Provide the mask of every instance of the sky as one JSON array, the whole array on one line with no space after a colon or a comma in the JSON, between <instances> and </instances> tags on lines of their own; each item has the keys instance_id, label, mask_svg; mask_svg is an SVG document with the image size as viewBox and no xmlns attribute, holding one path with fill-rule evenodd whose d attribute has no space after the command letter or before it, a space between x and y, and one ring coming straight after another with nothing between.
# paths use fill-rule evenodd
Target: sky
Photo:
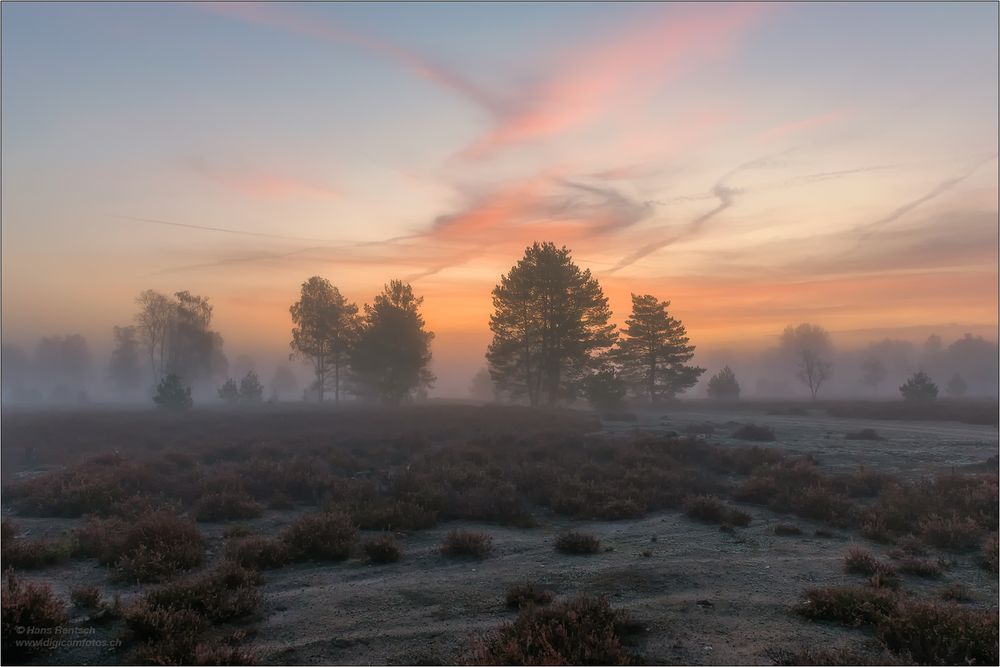
<instances>
[{"instance_id":1,"label":"sky","mask_svg":"<svg viewBox=\"0 0 1000 667\"><path fill-rule=\"evenodd\" d=\"M97 350L110 345L112 325L129 323L138 291L188 291L209 296L228 354L286 355L291 325L288 309L304 279L321 274L360 304L370 300L390 278L408 279L421 296L434 347L439 393L459 393L484 360L493 287L533 240L564 244L601 282L619 324L628 316L631 291L665 298L700 350L772 345L785 325L808 321L824 326L845 346L889 336L922 341L929 333L997 336L998 226L998 7L995 3L635 4L364 4L2 3L2 305L4 341L28 344L38 336L82 332Z\"/></svg>"}]
</instances>

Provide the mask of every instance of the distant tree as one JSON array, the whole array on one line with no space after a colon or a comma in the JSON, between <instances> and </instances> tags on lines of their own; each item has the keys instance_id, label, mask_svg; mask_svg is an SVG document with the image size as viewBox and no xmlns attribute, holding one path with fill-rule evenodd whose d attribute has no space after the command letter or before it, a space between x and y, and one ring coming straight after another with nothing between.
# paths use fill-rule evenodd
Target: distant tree
<instances>
[{"instance_id":1,"label":"distant tree","mask_svg":"<svg viewBox=\"0 0 1000 667\"><path fill-rule=\"evenodd\" d=\"M425 330L425 322L419 310L424 298L414 296L411 285L398 280L392 280L374 300L373 304L364 306L365 313L356 345L351 358L351 371L360 391L365 395L376 398L389 405L397 405L422 388L430 387L435 379L427 367L431 359L430 344L434 334Z\"/></svg>"},{"instance_id":2,"label":"distant tree","mask_svg":"<svg viewBox=\"0 0 1000 667\"><path fill-rule=\"evenodd\" d=\"M237 356L231 365L232 377L244 377L248 372L257 372L256 363L253 357L247 354L243 353Z\"/></svg>"},{"instance_id":3,"label":"distant tree","mask_svg":"<svg viewBox=\"0 0 1000 667\"><path fill-rule=\"evenodd\" d=\"M158 385L153 400L158 407L166 409L179 410L190 409L193 405L193 401L191 395L191 388L183 385L181 380L176 374L168 374Z\"/></svg>"},{"instance_id":4,"label":"distant tree","mask_svg":"<svg viewBox=\"0 0 1000 667\"><path fill-rule=\"evenodd\" d=\"M246 402L260 402L263 398L263 386L260 382L258 376L251 370L241 379L238 394L240 400Z\"/></svg>"},{"instance_id":5,"label":"distant tree","mask_svg":"<svg viewBox=\"0 0 1000 667\"><path fill-rule=\"evenodd\" d=\"M731 368L727 365L716 374L710 378L707 389L709 398L723 400L735 400L739 399L741 388Z\"/></svg>"},{"instance_id":6,"label":"distant tree","mask_svg":"<svg viewBox=\"0 0 1000 667\"><path fill-rule=\"evenodd\" d=\"M31 391L28 386L30 378L30 361L28 356L20 346L10 343L2 343L0 347L0 384L2 384L2 396L4 400L22 401L30 398Z\"/></svg>"},{"instance_id":7,"label":"distant tree","mask_svg":"<svg viewBox=\"0 0 1000 667\"><path fill-rule=\"evenodd\" d=\"M56 402L74 402L90 381L93 366L92 359L86 339L82 335L75 334L66 336L43 337L36 346L32 370L37 380L49 383L51 399Z\"/></svg>"},{"instance_id":8,"label":"distant tree","mask_svg":"<svg viewBox=\"0 0 1000 667\"><path fill-rule=\"evenodd\" d=\"M560 397L566 397L574 393L574 387L598 364L597 357L615 343L614 325L609 322L611 314L607 300L598 282L588 270L581 270L572 260L568 248L557 248L553 243L535 243L526 249L524 255L493 290L494 312L489 320L493 338L486 355L492 379L500 390L514 397L525 396L533 407L542 402L553 406Z\"/></svg>"},{"instance_id":9,"label":"distant tree","mask_svg":"<svg viewBox=\"0 0 1000 667\"><path fill-rule=\"evenodd\" d=\"M299 382L292 370L286 365L279 365L275 370L270 382L272 397L277 400L283 397L293 396L299 392Z\"/></svg>"},{"instance_id":10,"label":"distant tree","mask_svg":"<svg viewBox=\"0 0 1000 667\"><path fill-rule=\"evenodd\" d=\"M947 347L946 354L947 366L949 371L960 373L969 386L979 393L996 394L1000 375L1000 351L996 342L967 333Z\"/></svg>"},{"instance_id":11,"label":"distant tree","mask_svg":"<svg viewBox=\"0 0 1000 667\"><path fill-rule=\"evenodd\" d=\"M486 367L479 369L472 379L469 388L469 394L473 399L492 401L498 398L495 384L493 382L488 369Z\"/></svg>"},{"instance_id":12,"label":"distant tree","mask_svg":"<svg viewBox=\"0 0 1000 667\"><path fill-rule=\"evenodd\" d=\"M883 363L879 359L871 358L864 361L861 366L862 374L860 382L875 392L880 385L885 381L887 375L887 371Z\"/></svg>"},{"instance_id":13,"label":"distant tree","mask_svg":"<svg viewBox=\"0 0 1000 667\"><path fill-rule=\"evenodd\" d=\"M832 343L826 330L819 326L806 323L795 327L790 325L784 330L781 340L781 349L786 356L795 362L797 371L795 376L809 388L812 399L815 400L822 384L832 376L832 367L828 359L832 351Z\"/></svg>"},{"instance_id":14,"label":"distant tree","mask_svg":"<svg viewBox=\"0 0 1000 667\"><path fill-rule=\"evenodd\" d=\"M335 402L339 402L342 375L347 369L353 347L357 340L359 328L358 309L356 305L347 301L329 281L315 275L302 284L299 301L290 307L293 324L290 358L303 358L311 363L315 375L318 400L322 403L327 386L332 380Z\"/></svg>"},{"instance_id":15,"label":"distant tree","mask_svg":"<svg viewBox=\"0 0 1000 667\"><path fill-rule=\"evenodd\" d=\"M141 345L138 339L138 328L134 326L113 326L114 344L108 370L109 379L116 393L123 395L133 394L142 388L143 376L141 354Z\"/></svg>"},{"instance_id":16,"label":"distant tree","mask_svg":"<svg viewBox=\"0 0 1000 667\"><path fill-rule=\"evenodd\" d=\"M912 402L929 402L935 400L938 394L938 387L924 371L918 371L912 376L899 388L904 400Z\"/></svg>"},{"instance_id":17,"label":"distant tree","mask_svg":"<svg viewBox=\"0 0 1000 667\"><path fill-rule=\"evenodd\" d=\"M951 378L946 386L946 391L949 395L957 398L965 395L968 389L967 384L960 374L955 373Z\"/></svg>"},{"instance_id":18,"label":"distant tree","mask_svg":"<svg viewBox=\"0 0 1000 667\"><path fill-rule=\"evenodd\" d=\"M213 309L206 297L195 295L185 291L175 293L174 323L168 345L168 356L167 367L169 372L175 374L189 382L201 379L212 379L224 374L228 367L228 362L222 351L223 340L220 334L210 329Z\"/></svg>"},{"instance_id":19,"label":"distant tree","mask_svg":"<svg viewBox=\"0 0 1000 667\"><path fill-rule=\"evenodd\" d=\"M670 301L660 301L654 296L632 294L632 313L625 323L612 356L621 367L621 378L640 395L646 395L654 404L664 397L669 399L695 385L705 369L685 364L693 357L695 347L690 345L684 325L668 313Z\"/></svg>"},{"instance_id":20,"label":"distant tree","mask_svg":"<svg viewBox=\"0 0 1000 667\"><path fill-rule=\"evenodd\" d=\"M219 388L218 393L219 398L228 403L236 403L240 398L239 389L234 379L228 378L224 384Z\"/></svg>"},{"instance_id":21,"label":"distant tree","mask_svg":"<svg viewBox=\"0 0 1000 667\"><path fill-rule=\"evenodd\" d=\"M145 290L135 299L140 309L135 318L136 325L140 338L146 349L149 356L151 370L155 381L159 381L165 375L168 355L168 346L176 320L176 303L168 297L153 290Z\"/></svg>"},{"instance_id":22,"label":"distant tree","mask_svg":"<svg viewBox=\"0 0 1000 667\"><path fill-rule=\"evenodd\" d=\"M591 406L599 410L613 410L622 406L627 390L626 384L615 372L613 368L604 368L587 376L583 382L583 393Z\"/></svg>"}]
</instances>

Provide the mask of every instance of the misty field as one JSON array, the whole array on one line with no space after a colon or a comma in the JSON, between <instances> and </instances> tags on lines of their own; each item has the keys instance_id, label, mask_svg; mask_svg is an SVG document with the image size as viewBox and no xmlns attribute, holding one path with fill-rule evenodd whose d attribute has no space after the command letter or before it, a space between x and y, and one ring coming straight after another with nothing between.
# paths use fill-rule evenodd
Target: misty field
<instances>
[{"instance_id":1,"label":"misty field","mask_svg":"<svg viewBox=\"0 0 1000 667\"><path fill-rule=\"evenodd\" d=\"M8 411L3 418L3 658L9 664L329 664L995 664L997 660L997 406L995 402L938 404L934 413L908 414L895 403L716 403L694 401L665 404L655 411L603 415L579 411L445 404L389 410L322 410L306 405L173 413L153 410Z\"/></svg>"}]
</instances>

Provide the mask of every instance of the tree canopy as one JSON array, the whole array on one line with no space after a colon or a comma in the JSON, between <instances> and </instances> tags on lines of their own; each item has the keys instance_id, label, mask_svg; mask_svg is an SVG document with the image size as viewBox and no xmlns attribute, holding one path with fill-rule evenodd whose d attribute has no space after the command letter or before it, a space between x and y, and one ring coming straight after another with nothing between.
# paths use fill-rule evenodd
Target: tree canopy
<instances>
[{"instance_id":1,"label":"tree canopy","mask_svg":"<svg viewBox=\"0 0 1000 667\"><path fill-rule=\"evenodd\" d=\"M343 376L348 366L352 349L357 340L359 328L358 307L350 302L326 279L314 275L302 284L299 300L289 308L294 325L292 331L291 356L308 360L313 368L318 399L323 402L326 389L332 384L334 400L339 402Z\"/></svg>"}]
</instances>

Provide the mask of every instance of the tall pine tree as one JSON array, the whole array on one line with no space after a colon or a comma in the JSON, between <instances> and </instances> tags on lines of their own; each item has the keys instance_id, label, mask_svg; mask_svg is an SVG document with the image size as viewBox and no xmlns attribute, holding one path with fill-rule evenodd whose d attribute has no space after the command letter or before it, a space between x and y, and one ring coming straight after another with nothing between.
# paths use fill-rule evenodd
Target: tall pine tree
<instances>
[{"instance_id":1,"label":"tall pine tree","mask_svg":"<svg viewBox=\"0 0 1000 667\"><path fill-rule=\"evenodd\" d=\"M662 398L673 398L679 393L695 385L705 369L685 364L693 357L695 347L690 345L684 325L668 313L669 301L660 301L652 295L632 295L632 311L612 356L621 367L621 376L631 387L636 394L648 396L651 402L656 403Z\"/></svg>"},{"instance_id":2,"label":"tall pine tree","mask_svg":"<svg viewBox=\"0 0 1000 667\"><path fill-rule=\"evenodd\" d=\"M349 301L327 280L314 275L301 285L300 300L289 308L294 325L292 331L291 356L307 359L313 368L319 401L323 401L326 388L332 383L335 401L339 401L343 373L348 366L350 355L358 333L358 307Z\"/></svg>"},{"instance_id":3,"label":"tall pine tree","mask_svg":"<svg viewBox=\"0 0 1000 667\"><path fill-rule=\"evenodd\" d=\"M554 405L560 398L574 395L582 380L594 366L600 352L612 346L616 336L607 299L597 281L588 270L581 270L572 260L568 248L557 248L552 242L535 243L527 248L524 255L493 290L494 311L489 321L494 337L486 355L491 376L500 390L514 397L526 397L531 405Z\"/></svg>"}]
</instances>

